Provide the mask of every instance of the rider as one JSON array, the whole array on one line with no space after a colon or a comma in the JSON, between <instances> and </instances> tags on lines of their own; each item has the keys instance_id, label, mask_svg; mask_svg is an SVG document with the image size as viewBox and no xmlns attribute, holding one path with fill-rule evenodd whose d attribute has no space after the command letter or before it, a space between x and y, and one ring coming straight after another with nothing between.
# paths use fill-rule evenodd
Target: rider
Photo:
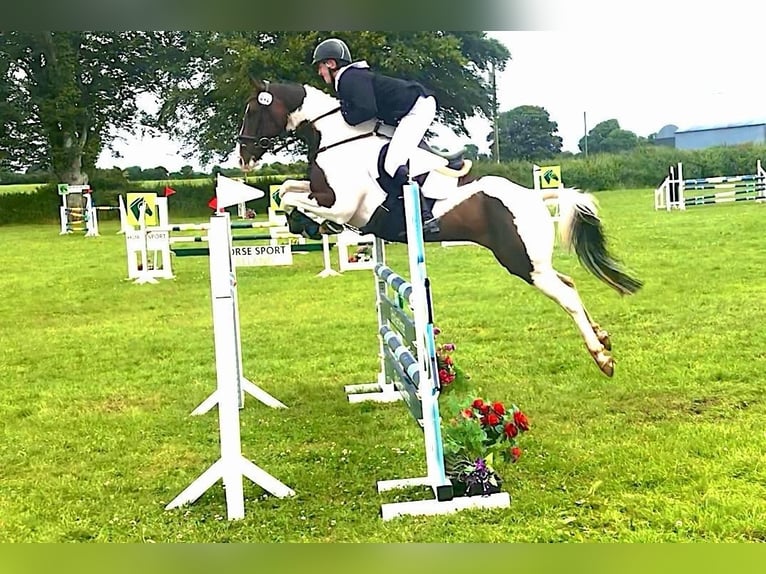
<instances>
[{"instance_id":1,"label":"rider","mask_svg":"<svg viewBox=\"0 0 766 574\"><path fill-rule=\"evenodd\" d=\"M409 157L421 141L434 119L437 103L433 93L417 82L391 77L372 71L365 60L353 62L350 51L346 43L336 38L329 38L319 43L314 50L312 63L326 83L333 86L341 102L341 112L347 124L354 125L376 118L396 128L392 138L382 167L394 185L381 187L389 193L389 189L400 189L409 179ZM439 233L439 226L421 193L421 203L424 233Z\"/></svg>"}]
</instances>

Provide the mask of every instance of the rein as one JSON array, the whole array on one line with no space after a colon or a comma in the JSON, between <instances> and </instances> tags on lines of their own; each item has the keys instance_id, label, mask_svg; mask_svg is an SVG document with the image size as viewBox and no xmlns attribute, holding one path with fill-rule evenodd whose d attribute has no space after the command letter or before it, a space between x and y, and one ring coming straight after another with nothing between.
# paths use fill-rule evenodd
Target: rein
<instances>
[{"instance_id":1,"label":"rein","mask_svg":"<svg viewBox=\"0 0 766 574\"><path fill-rule=\"evenodd\" d=\"M335 147L354 141L366 138L378 134L377 130L380 123L377 123L373 131L362 134L321 147L316 152L315 157L321 153ZM339 106L331 110L308 122L308 123L313 125L314 123L323 118L331 115L341 110L341 106Z\"/></svg>"},{"instance_id":2,"label":"rein","mask_svg":"<svg viewBox=\"0 0 766 574\"><path fill-rule=\"evenodd\" d=\"M317 157L321 153L330 149L337 146L354 141L372 136L377 134L376 130L363 134L362 134L324 146L319 148L316 153Z\"/></svg>"},{"instance_id":3,"label":"rein","mask_svg":"<svg viewBox=\"0 0 766 574\"><path fill-rule=\"evenodd\" d=\"M240 134L237 139L240 144L245 143L254 142L256 147L272 153L276 153L284 149L289 145L289 141L284 142L281 146L272 149L280 140L280 136L270 137L258 137ZM323 152L338 146L375 135L378 135L378 128L381 122L378 122L372 132L362 134L321 147L316 152L315 157ZM318 121L324 118L332 115L340 111L342 107L338 106L310 120L304 120L303 124L313 125Z\"/></svg>"},{"instance_id":4,"label":"rein","mask_svg":"<svg viewBox=\"0 0 766 574\"><path fill-rule=\"evenodd\" d=\"M264 136L259 138L252 136L241 134L237 138L239 143L255 142L255 146L270 152L275 153L284 149L289 145L289 141L284 142L283 144L275 149L271 149L281 140L279 136L271 137ZM316 122L341 110L340 106L330 110L311 120L305 120L302 124L312 125ZM359 135L354 138L336 143L320 149L317 153L344 143L353 139L358 139ZM371 134L364 134L366 136Z\"/></svg>"}]
</instances>

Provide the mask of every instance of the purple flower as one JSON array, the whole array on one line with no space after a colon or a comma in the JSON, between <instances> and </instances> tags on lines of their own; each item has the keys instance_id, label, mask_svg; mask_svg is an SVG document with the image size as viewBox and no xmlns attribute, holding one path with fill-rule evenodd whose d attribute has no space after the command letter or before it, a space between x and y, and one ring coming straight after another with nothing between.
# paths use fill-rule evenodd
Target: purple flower
<instances>
[{"instance_id":1,"label":"purple flower","mask_svg":"<svg viewBox=\"0 0 766 574\"><path fill-rule=\"evenodd\" d=\"M492 473L487 466L485 460L482 458L478 458L474 463L474 469L468 473L465 479L465 483L469 488L473 486L479 486L483 495L490 494L492 486Z\"/></svg>"}]
</instances>

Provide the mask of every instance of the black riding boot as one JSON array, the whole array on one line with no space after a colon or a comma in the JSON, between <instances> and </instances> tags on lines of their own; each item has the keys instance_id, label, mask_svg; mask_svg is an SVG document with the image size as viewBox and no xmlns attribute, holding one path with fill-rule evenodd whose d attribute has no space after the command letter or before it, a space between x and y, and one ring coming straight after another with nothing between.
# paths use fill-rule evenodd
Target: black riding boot
<instances>
[{"instance_id":1,"label":"black riding boot","mask_svg":"<svg viewBox=\"0 0 766 574\"><path fill-rule=\"evenodd\" d=\"M425 235L434 235L440 233L440 228L437 220L435 219L427 202L421 191L420 193L421 215L423 226L423 231ZM392 180L397 189L401 190L401 188L409 182L409 169L408 165L401 165L396 171ZM406 231L403 231L399 236L406 237Z\"/></svg>"},{"instance_id":2,"label":"black riding boot","mask_svg":"<svg viewBox=\"0 0 766 574\"><path fill-rule=\"evenodd\" d=\"M440 232L439 220L434 217L430 207L421 191L420 197L421 205L421 210L423 225L423 231L425 235L430 234L434 235Z\"/></svg>"}]
</instances>

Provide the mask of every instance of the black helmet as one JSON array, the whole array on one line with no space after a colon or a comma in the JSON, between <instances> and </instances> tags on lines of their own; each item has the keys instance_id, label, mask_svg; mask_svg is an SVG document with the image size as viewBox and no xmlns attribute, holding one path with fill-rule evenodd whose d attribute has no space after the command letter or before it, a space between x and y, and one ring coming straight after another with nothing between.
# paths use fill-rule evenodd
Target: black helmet
<instances>
[{"instance_id":1,"label":"black helmet","mask_svg":"<svg viewBox=\"0 0 766 574\"><path fill-rule=\"evenodd\" d=\"M315 49L313 54L312 65L314 65L325 60L333 59L339 62L352 63L352 57L349 48L345 42L336 38L329 38L319 43Z\"/></svg>"}]
</instances>

